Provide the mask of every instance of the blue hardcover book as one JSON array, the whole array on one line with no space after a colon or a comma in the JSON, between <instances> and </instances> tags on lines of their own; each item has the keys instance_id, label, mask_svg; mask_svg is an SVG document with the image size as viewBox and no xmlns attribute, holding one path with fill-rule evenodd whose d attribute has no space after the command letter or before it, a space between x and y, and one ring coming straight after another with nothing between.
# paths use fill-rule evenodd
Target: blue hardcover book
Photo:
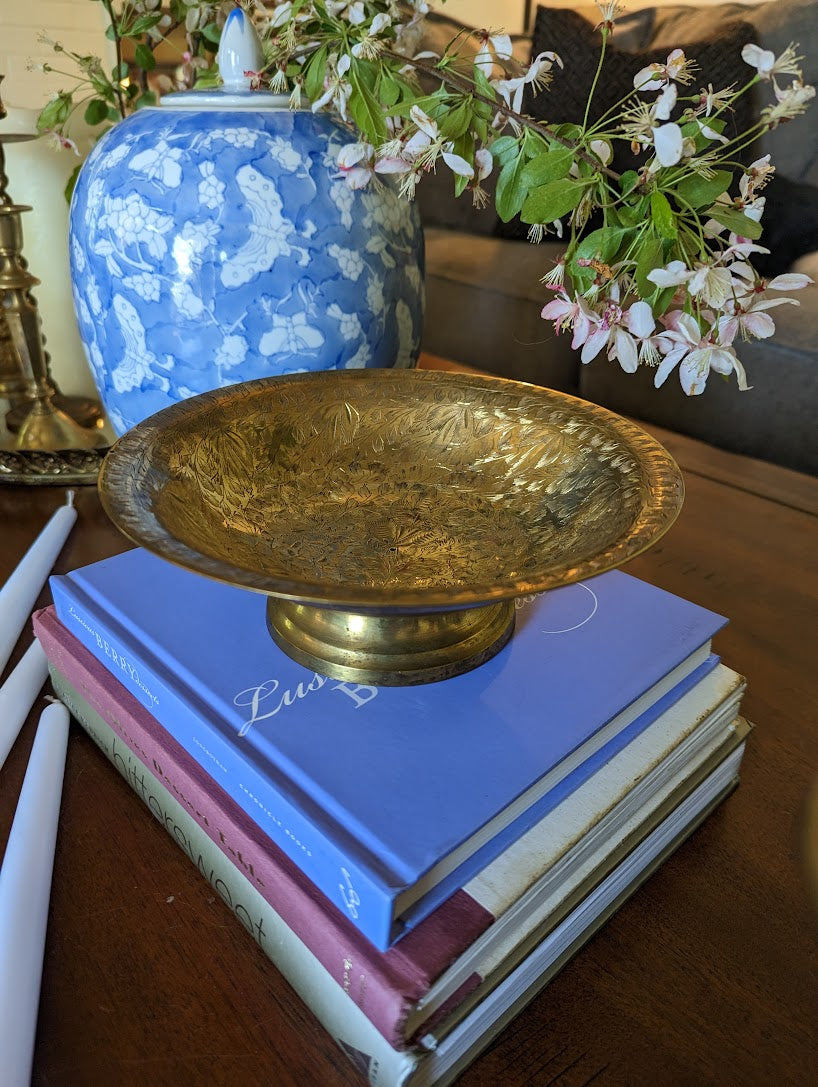
<instances>
[{"instance_id":1,"label":"blue hardcover book","mask_svg":"<svg viewBox=\"0 0 818 1087\"><path fill-rule=\"evenodd\" d=\"M570 777L574 788L643 728L715 664L710 641L726 619L618 571L542 595L518 612L516 632L501 653L471 673L422 687L378 688L321 677L294 662L275 646L265 628L265 597L207 579L137 549L50 580L58 618L140 701L378 948L385 949L539 818L549 793Z\"/></svg>"}]
</instances>

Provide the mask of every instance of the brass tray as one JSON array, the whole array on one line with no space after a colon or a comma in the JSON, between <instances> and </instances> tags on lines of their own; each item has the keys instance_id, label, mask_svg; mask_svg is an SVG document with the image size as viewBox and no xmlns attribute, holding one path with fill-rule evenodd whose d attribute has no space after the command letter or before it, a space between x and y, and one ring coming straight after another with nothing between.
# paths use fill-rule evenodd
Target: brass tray
<instances>
[{"instance_id":1,"label":"brass tray","mask_svg":"<svg viewBox=\"0 0 818 1087\"><path fill-rule=\"evenodd\" d=\"M512 633L515 599L595 575L618 565L651 545L671 526L683 502L683 482L676 464L662 446L636 426L598 406L544 388L497 378L414 370L358 370L298 374L246 383L199 395L161 411L126 433L106 456L98 485L110 518L136 543L193 571L268 595L268 629L284 651L321 674L384 684L425 682L465 671L495 653Z\"/></svg>"},{"instance_id":2,"label":"brass tray","mask_svg":"<svg viewBox=\"0 0 818 1087\"><path fill-rule=\"evenodd\" d=\"M70 449L58 451L9 450L0 448L0 483L52 486L57 485L96 485L103 458L108 447L95 449Z\"/></svg>"}]
</instances>

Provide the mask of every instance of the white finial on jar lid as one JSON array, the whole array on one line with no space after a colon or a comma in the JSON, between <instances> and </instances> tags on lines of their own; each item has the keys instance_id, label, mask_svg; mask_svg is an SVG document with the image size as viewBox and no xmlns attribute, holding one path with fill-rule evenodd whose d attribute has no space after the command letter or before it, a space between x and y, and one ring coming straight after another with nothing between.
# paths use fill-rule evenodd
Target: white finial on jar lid
<instances>
[{"instance_id":1,"label":"white finial on jar lid","mask_svg":"<svg viewBox=\"0 0 818 1087\"><path fill-rule=\"evenodd\" d=\"M261 71L264 66L264 53L258 34L251 20L244 10L238 7L229 14L222 31L217 57L219 72L227 92L237 92L249 90L251 86L251 77L245 73Z\"/></svg>"}]
</instances>

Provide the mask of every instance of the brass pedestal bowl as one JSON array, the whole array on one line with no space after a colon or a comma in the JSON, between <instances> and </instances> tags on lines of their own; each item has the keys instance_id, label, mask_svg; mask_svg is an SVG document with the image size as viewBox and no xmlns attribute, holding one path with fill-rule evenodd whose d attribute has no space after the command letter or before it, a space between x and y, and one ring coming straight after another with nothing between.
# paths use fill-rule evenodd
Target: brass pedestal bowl
<instances>
[{"instance_id":1,"label":"brass pedestal bowl","mask_svg":"<svg viewBox=\"0 0 818 1087\"><path fill-rule=\"evenodd\" d=\"M208 576L268 595L267 626L275 642L292 657L320 674L363 683L394 685L428 682L468 671L497 652L512 634L516 598L596 575L618 565L653 544L673 522L682 504L683 486L679 470L664 448L634 425L600 407L543 388L496 378L413 370L360 370L310 373L265 379L206 393L163 410L126 433L107 454L100 478L100 493L109 516L130 539L169 560Z\"/></svg>"}]
</instances>

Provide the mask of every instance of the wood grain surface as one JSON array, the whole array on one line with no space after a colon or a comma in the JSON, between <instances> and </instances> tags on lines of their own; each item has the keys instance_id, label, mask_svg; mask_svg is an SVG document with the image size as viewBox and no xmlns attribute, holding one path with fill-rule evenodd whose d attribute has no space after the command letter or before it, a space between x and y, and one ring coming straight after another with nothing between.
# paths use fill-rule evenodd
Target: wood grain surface
<instances>
[{"instance_id":1,"label":"wood grain surface","mask_svg":"<svg viewBox=\"0 0 818 1087\"><path fill-rule=\"evenodd\" d=\"M744 713L757 725L749 740L741 786L462 1076L461 1087L677 1084L812 1085L818 1063L816 976L818 960L818 904L809 860L818 766L818 660L815 652L818 591L818 481L710 449L702 444L660 432L685 472L687 498L677 523L658 545L626 566L630 572L731 618L715 645L727 664L749 677ZM359 1082L351 1066L226 907L79 728L71 732L55 864L33 1080L38 1087L224 1085L228 1087L338 1087ZM61 489L0 485L0 582L5 580L64 495ZM78 522L54 569L65 571L129 547L107 520L91 487L77 492ZM25 726L0 775L0 848L7 837L42 702ZM29 636L22 638L10 666L22 655Z\"/></svg>"}]
</instances>

